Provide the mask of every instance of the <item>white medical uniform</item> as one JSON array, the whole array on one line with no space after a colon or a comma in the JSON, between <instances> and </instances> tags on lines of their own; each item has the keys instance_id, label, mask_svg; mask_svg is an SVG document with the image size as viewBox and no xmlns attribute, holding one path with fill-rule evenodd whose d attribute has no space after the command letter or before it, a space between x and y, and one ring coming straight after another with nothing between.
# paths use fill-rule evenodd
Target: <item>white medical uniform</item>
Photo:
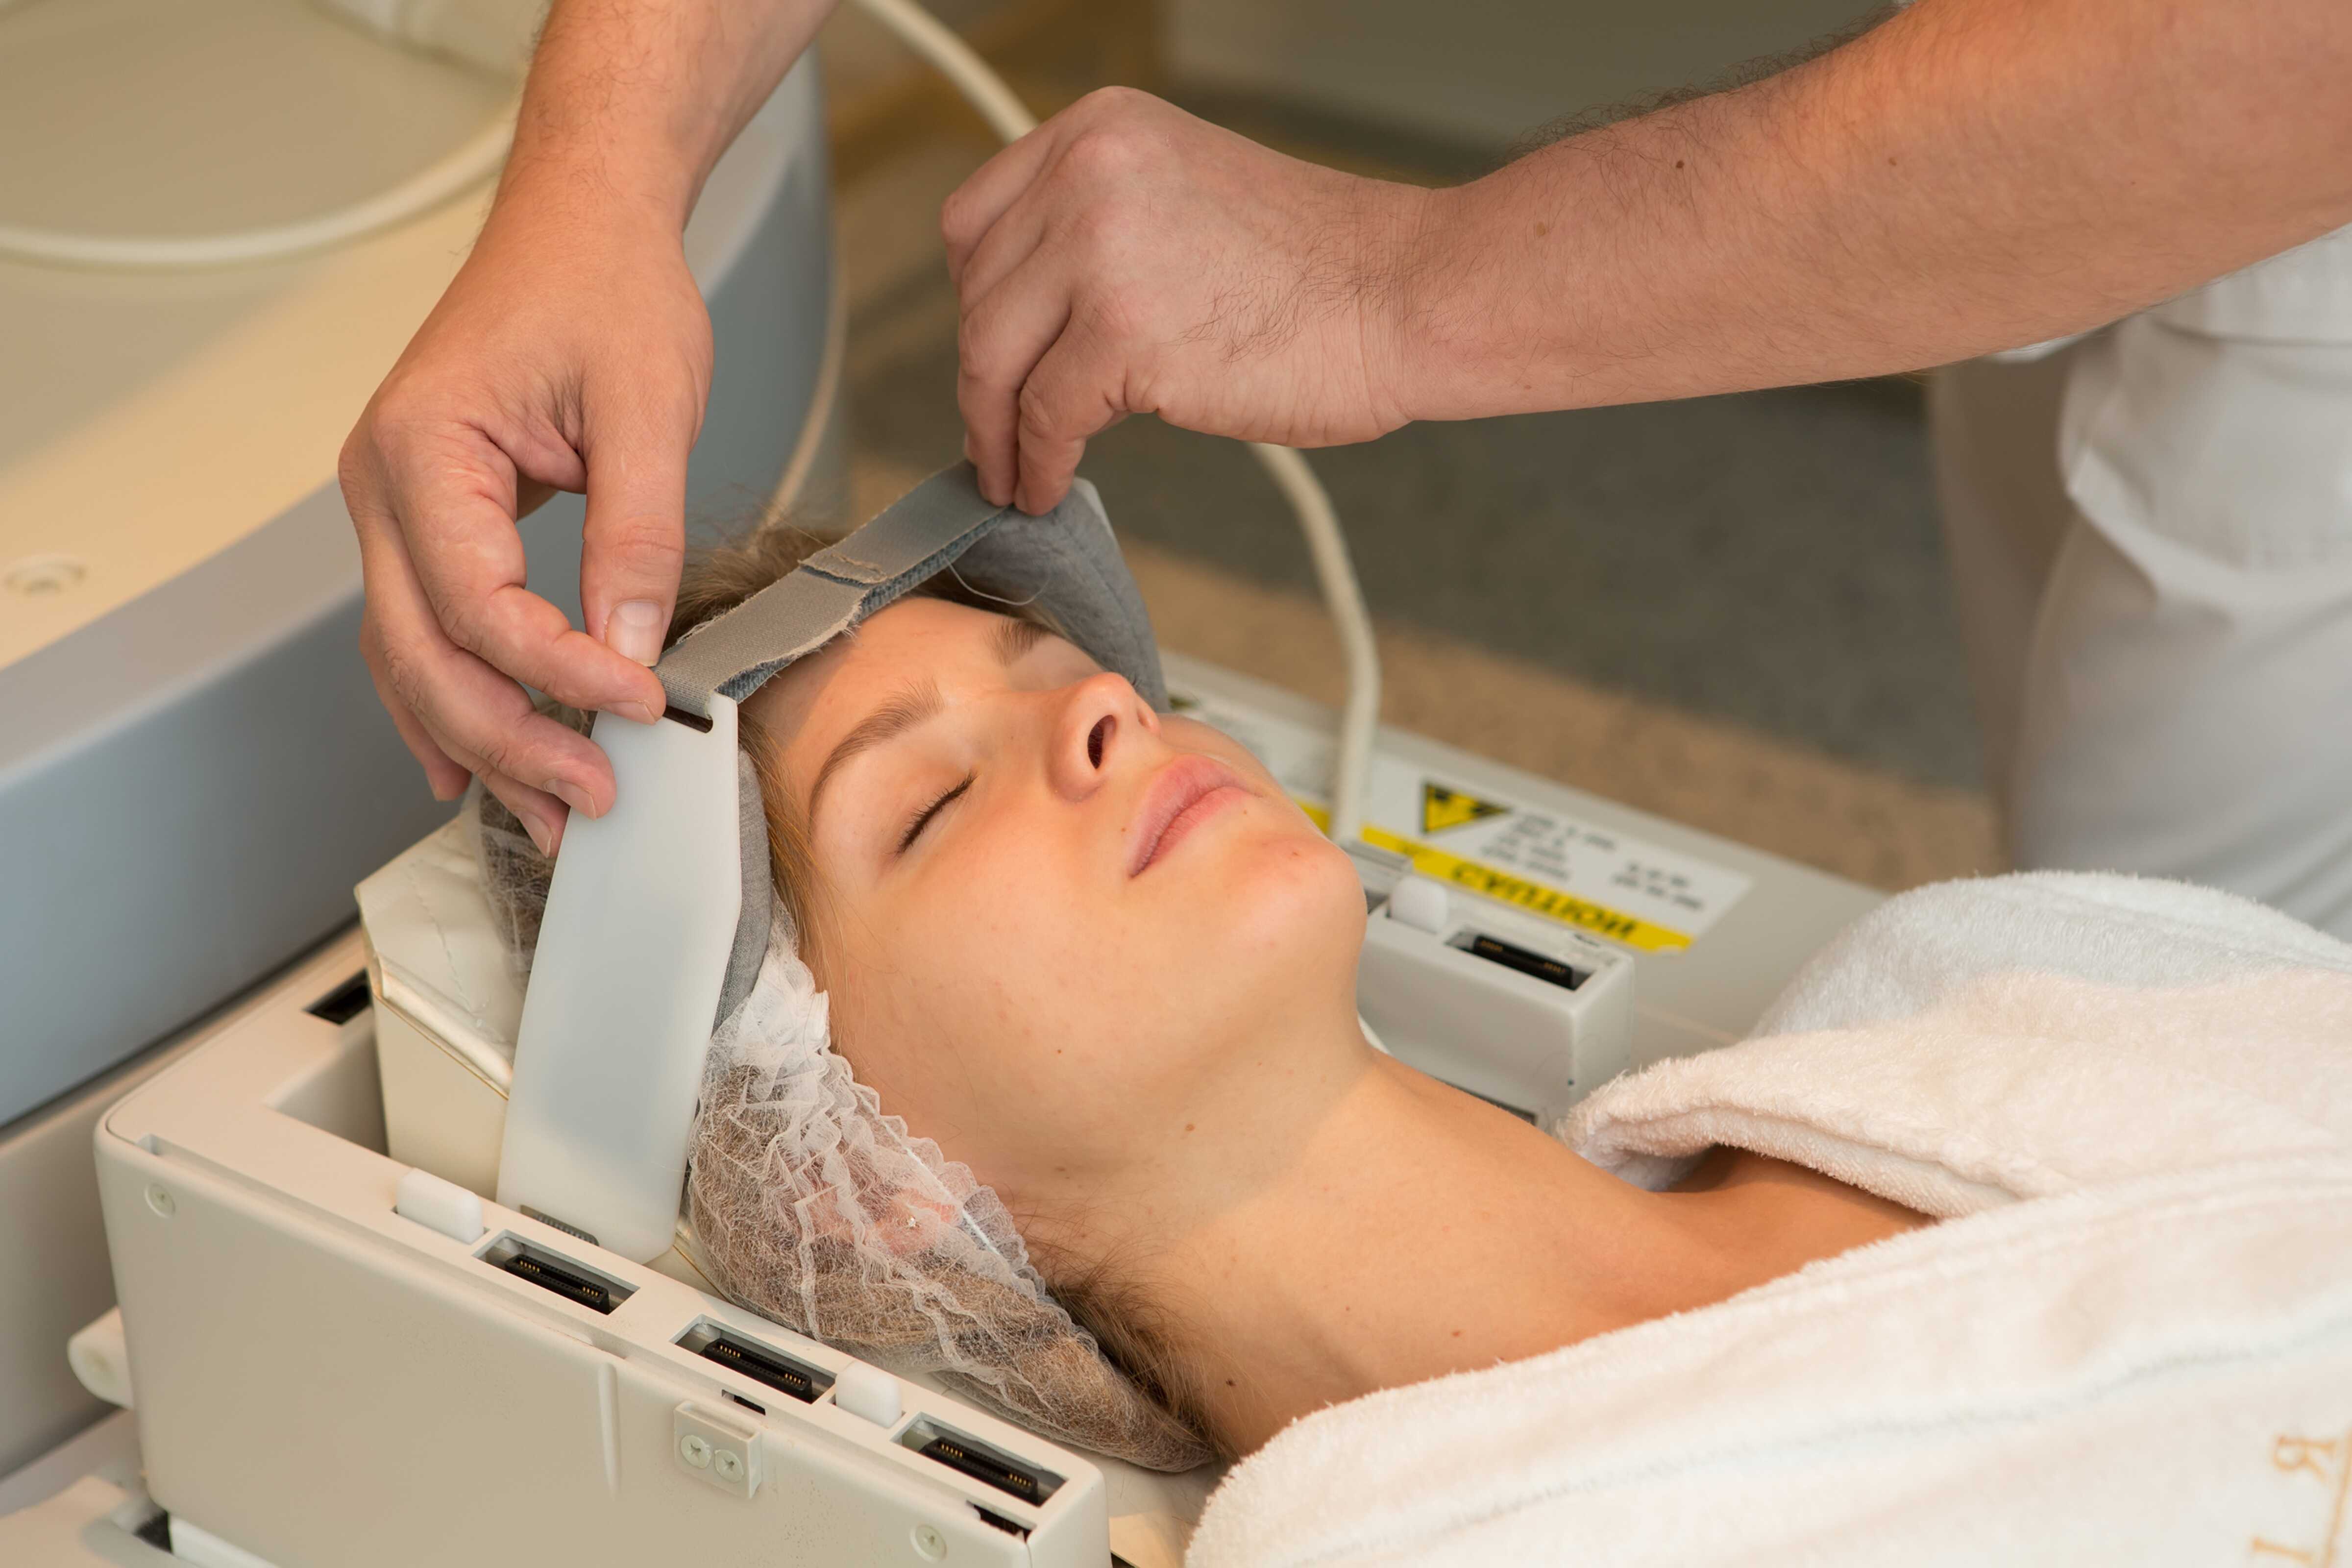
<instances>
[{"instance_id":1,"label":"white medical uniform","mask_svg":"<svg viewBox=\"0 0 2352 1568\"><path fill-rule=\"evenodd\" d=\"M2352 227L2207 285L2032 363L1977 362L1939 372L1930 395L1938 477L1990 777L2016 866L2126 870L2215 884L2272 904L2336 935L2352 937Z\"/></svg>"}]
</instances>

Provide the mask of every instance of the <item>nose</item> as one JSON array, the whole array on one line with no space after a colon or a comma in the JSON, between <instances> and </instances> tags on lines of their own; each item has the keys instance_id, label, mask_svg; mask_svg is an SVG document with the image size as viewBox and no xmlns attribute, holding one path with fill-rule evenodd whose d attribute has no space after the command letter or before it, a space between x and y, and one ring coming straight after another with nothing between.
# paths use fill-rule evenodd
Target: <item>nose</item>
<instances>
[{"instance_id":1,"label":"nose","mask_svg":"<svg viewBox=\"0 0 2352 1568\"><path fill-rule=\"evenodd\" d=\"M1088 796L1111 773L1117 758L1122 757L1139 735L1158 732L1159 718L1123 677L1106 671L1062 689L1050 739L1049 771L1055 791L1074 800Z\"/></svg>"}]
</instances>

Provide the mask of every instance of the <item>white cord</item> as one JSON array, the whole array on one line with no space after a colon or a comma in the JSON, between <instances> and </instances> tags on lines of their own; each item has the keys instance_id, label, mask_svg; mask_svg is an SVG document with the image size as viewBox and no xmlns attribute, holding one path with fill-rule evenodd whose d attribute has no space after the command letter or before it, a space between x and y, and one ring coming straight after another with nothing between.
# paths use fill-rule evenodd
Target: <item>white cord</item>
<instances>
[{"instance_id":1,"label":"white cord","mask_svg":"<svg viewBox=\"0 0 2352 1568\"><path fill-rule=\"evenodd\" d=\"M787 466L770 499L766 515L770 521L792 518L801 506L807 483L827 445L826 437L835 424L835 409L845 353L845 293L836 270L829 280L825 338L815 384L816 389ZM837 496L819 498L828 504L846 498Z\"/></svg>"},{"instance_id":2,"label":"white cord","mask_svg":"<svg viewBox=\"0 0 2352 1568\"><path fill-rule=\"evenodd\" d=\"M406 221L498 172L511 146L515 112L511 106L494 121L437 163L386 192L340 210L285 225L210 236L111 237L0 225L0 254L47 263L123 269L170 269L229 265L289 257L320 249Z\"/></svg>"},{"instance_id":3,"label":"white cord","mask_svg":"<svg viewBox=\"0 0 2352 1568\"><path fill-rule=\"evenodd\" d=\"M0 224L0 255L50 264L123 269L174 269L241 264L307 254L405 222L498 173L511 148L517 104L509 104L496 119L437 163L386 192L337 210L289 223L227 233L183 237L105 237ZM519 79L528 63L544 0L458 0L454 5L435 0L319 0L321 10L404 48L447 56L491 75ZM0 0L1 12L16 0Z\"/></svg>"},{"instance_id":4,"label":"white cord","mask_svg":"<svg viewBox=\"0 0 2352 1568\"><path fill-rule=\"evenodd\" d=\"M1036 127L1037 121L1021 100L962 38L912 0L861 0L863 7L897 35L900 40L948 79L1005 142L1016 141Z\"/></svg>"},{"instance_id":5,"label":"white cord","mask_svg":"<svg viewBox=\"0 0 2352 1568\"><path fill-rule=\"evenodd\" d=\"M1248 446L1291 504L1312 558L1328 611L1340 642L1347 672L1347 688L1332 773L1329 836L1340 845L1352 845L1360 837L1363 806L1380 714L1381 678L1375 639L1341 526L1328 495L1302 455L1291 448L1254 442Z\"/></svg>"},{"instance_id":6,"label":"white cord","mask_svg":"<svg viewBox=\"0 0 2352 1568\"><path fill-rule=\"evenodd\" d=\"M1358 840L1380 710L1381 674L1371 626L1339 521L1328 496L1305 458L1294 449L1253 441L1248 447L1291 504L1310 552L1329 616L1341 643L1349 683L1334 761L1328 834L1344 846ZM911 0L860 0L863 6L953 84L1004 142L1014 142L1035 128L1037 121L1008 87L960 37Z\"/></svg>"}]
</instances>

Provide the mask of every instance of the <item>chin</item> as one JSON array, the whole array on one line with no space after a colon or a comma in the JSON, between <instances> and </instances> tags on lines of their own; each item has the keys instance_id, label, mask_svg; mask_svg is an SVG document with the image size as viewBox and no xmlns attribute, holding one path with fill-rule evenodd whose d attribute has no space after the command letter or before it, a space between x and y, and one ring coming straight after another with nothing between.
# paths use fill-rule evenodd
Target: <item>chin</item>
<instances>
[{"instance_id":1,"label":"chin","mask_svg":"<svg viewBox=\"0 0 2352 1568\"><path fill-rule=\"evenodd\" d=\"M1223 884L1213 925L1223 952L1219 958L1245 971L1267 973L1290 990L1324 973L1350 985L1363 939L1365 903L1360 881L1349 856L1301 818L1296 828L1237 835L1223 858Z\"/></svg>"}]
</instances>

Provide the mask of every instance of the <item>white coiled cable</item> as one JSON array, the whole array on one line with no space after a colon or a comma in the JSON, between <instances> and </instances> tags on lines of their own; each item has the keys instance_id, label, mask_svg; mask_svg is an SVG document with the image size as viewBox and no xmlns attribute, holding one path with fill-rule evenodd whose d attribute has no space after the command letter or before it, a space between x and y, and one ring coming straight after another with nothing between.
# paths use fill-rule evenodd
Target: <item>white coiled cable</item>
<instances>
[{"instance_id":1,"label":"white coiled cable","mask_svg":"<svg viewBox=\"0 0 2352 1568\"><path fill-rule=\"evenodd\" d=\"M1295 449L1253 441L1247 446L1290 503L1307 542L1327 607L1342 647L1348 685L1332 773L1329 836L1342 845L1352 845L1360 837L1363 805L1379 718L1381 676L1371 625L1339 521L1327 492L1304 458ZM1002 139L1010 143L1034 130L1038 122L1009 88L959 36L911 0L859 0L862 5L954 85Z\"/></svg>"},{"instance_id":2,"label":"white coiled cable","mask_svg":"<svg viewBox=\"0 0 2352 1568\"><path fill-rule=\"evenodd\" d=\"M436 164L378 195L330 213L281 225L207 236L174 237L101 237L0 224L0 255L49 264L109 269L159 270L218 267L288 258L322 250L409 220L498 173L510 148L516 117L512 107Z\"/></svg>"},{"instance_id":3,"label":"white coiled cable","mask_svg":"<svg viewBox=\"0 0 2352 1568\"><path fill-rule=\"evenodd\" d=\"M391 189L340 209L287 223L225 233L182 237L98 236L0 223L0 256L53 265L124 270L177 270L251 263L313 253L407 221L499 173L511 147L519 100L442 160ZM491 5L412 5L401 0L319 0L321 8L356 25L415 47L455 56L495 74L520 76L527 63L539 0L501 0Z\"/></svg>"}]
</instances>

